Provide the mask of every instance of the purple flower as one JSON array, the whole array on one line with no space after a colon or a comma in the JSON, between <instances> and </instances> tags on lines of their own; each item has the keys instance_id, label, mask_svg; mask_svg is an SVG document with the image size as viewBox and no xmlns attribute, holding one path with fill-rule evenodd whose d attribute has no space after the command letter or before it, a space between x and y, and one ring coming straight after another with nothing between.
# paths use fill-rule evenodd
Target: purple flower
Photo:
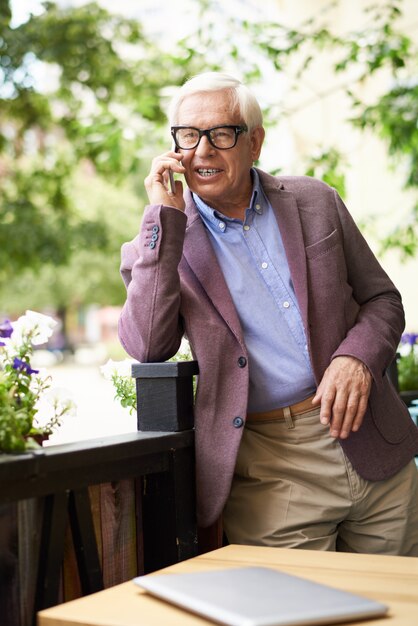
<instances>
[{"instance_id":1,"label":"purple flower","mask_svg":"<svg viewBox=\"0 0 418 626\"><path fill-rule=\"evenodd\" d=\"M30 364L16 357L15 356L13 363L13 368L20 371L24 372L29 375L39 373L39 370L33 369L30 366Z\"/></svg>"},{"instance_id":2,"label":"purple flower","mask_svg":"<svg viewBox=\"0 0 418 626\"><path fill-rule=\"evenodd\" d=\"M408 344L413 347L417 342L418 336L418 334L412 333L404 333L401 338L401 343Z\"/></svg>"},{"instance_id":3,"label":"purple flower","mask_svg":"<svg viewBox=\"0 0 418 626\"><path fill-rule=\"evenodd\" d=\"M13 327L9 320L5 320L4 322L0 324L0 337L3 338L8 338L12 335L13 331ZM2 341L1 345L5 345Z\"/></svg>"}]
</instances>

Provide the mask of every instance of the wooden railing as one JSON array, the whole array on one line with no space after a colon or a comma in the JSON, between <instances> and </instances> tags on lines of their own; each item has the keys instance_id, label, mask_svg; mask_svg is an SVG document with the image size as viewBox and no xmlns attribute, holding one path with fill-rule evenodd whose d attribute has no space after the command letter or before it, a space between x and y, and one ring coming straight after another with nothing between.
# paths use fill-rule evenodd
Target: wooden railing
<instances>
[{"instance_id":1,"label":"wooden railing","mask_svg":"<svg viewBox=\"0 0 418 626\"><path fill-rule=\"evenodd\" d=\"M195 517L193 402L193 375L197 373L197 363L136 364L133 369L138 389L138 427L141 432L49 447L17 455L0 455L0 623L4 626L30 626L35 623L37 610L87 594L193 556L197 553L197 535Z\"/></svg>"}]
</instances>

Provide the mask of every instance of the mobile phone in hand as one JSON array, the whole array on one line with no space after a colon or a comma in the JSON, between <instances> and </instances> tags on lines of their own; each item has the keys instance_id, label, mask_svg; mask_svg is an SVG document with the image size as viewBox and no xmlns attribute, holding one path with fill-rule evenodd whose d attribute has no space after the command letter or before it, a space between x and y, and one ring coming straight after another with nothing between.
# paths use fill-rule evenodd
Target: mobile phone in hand
<instances>
[{"instance_id":1,"label":"mobile phone in hand","mask_svg":"<svg viewBox=\"0 0 418 626\"><path fill-rule=\"evenodd\" d=\"M175 195L176 191L176 187L175 183L174 174L173 172L170 168L168 172L169 174L169 178L170 190L173 195ZM178 152L178 149L175 143L176 142L173 142L173 146L172 148L174 152Z\"/></svg>"},{"instance_id":2,"label":"mobile phone in hand","mask_svg":"<svg viewBox=\"0 0 418 626\"><path fill-rule=\"evenodd\" d=\"M168 172L169 174L169 180L170 190L173 195L175 195L176 191L175 181L173 172L170 168Z\"/></svg>"}]
</instances>

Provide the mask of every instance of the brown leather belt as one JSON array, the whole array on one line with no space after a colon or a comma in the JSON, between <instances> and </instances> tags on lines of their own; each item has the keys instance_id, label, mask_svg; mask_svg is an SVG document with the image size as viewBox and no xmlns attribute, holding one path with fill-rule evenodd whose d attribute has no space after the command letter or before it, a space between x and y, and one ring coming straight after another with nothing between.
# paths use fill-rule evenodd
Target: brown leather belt
<instances>
[{"instance_id":1,"label":"brown leather belt","mask_svg":"<svg viewBox=\"0 0 418 626\"><path fill-rule=\"evenodd\" d=\"M259 422L285 419L285 407L263 412L247 413L247 421L255 421ZM317 408L311 404L315 395L312 395L301 402L288 406L291 416L299 415L310 411Z\"/></svg>"}]
</instances>

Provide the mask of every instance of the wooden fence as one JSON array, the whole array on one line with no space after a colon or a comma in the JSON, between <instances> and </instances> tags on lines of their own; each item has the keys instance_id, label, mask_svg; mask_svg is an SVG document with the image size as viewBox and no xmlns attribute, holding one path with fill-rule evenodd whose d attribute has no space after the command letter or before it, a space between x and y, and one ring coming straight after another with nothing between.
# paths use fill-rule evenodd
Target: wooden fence
<instances>
[{"instance_id":1,"label":"wooden fence","mask_svg":"<svg viewBox=\"0 0 418 626\"><path fill-rule=\"evenodd\" d=\"M49 447L17 455L0 455L0 618L2 626L32 626L36 620L36 611L128 580L135 576L193 556L197 553L197 536L195 511L193 404L193 375L197 373L197 364L193 362L182 363L136 364L133 369L138 391L138 428L141 432Z\"/></svg>"}]
</instances>

